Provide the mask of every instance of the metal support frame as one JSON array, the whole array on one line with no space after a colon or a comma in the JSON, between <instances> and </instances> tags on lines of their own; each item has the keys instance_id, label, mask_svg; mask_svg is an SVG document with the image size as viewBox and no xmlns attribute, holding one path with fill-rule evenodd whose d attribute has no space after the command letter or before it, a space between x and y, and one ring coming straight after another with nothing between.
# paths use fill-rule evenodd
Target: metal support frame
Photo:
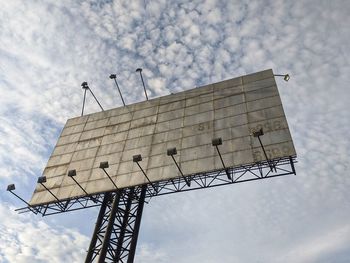
<instances>
[{"instance_id":1,"label":"metal support frame","mask_svg":"<svg viewBox=\"0 0 350 263\"><path fill-rule=\"evenodd\" d=\"M120 190L119 189L113 180L105 169L106 168L101 168L109 179L112 184L113 184L116 189L116 190Z\"/></svg>"},{"instance_id":2,"label":"metal support frame","mask_svg":"<svg viewBox=\"0 0 350 263\"><path fill-rule=\"evenodd\" d=\"M85 262L86 263L99 262L97 263L109 262L132 263L134 260L138 236L146 193L147 187L146 185L139 187L134 187L118 191L114 193L106 193L102 204L100 210Z\"/></svg>"},{"instance_id":3,"label":"metal support frame","mask_svg":"<svg viewBox=\"0 0 350 263\"><path fill-rule=\"evenodd\" d=\"M268 163L270 167L271 171L273 171L273 169L276 169L274 163L268 158L265 148L262 143L260 136L257 137L259 142L262 149L267 162L268 162ZM270 163L272 162L272 164Z\"/></svg>"},{"instance_id":4,"label":"metal support frame","mask_svg":"<svg viewBox=\"0 0 350 263\"><path fill-rule=\"evenodd\" d=\"M272 172L270 168L270 164L266 161L262 161L246 165L235 167L227 167L223 169L205 173L194 174L186 177L192 181L191 187L188 186L185 179L181 176L180 177L157 182L156 192L148 182L146 196L147 198L155 196L194 190L204 188L216 187L216 186L232 184L264 179L292 174L296 174L294 163L296 163L296 156L289 156L291 157L276 158L269 161L273 161L276 171ZM63 200L59 203L58 202L16 209L19 213L29 212L34 208L44 216L73 211L88 208L102 206L105 193L101 193L93 195L84 196ZM227 178L226 170L230 173L231 179Z\"/></svg>"},{"instance_id":5,"label":"metal support frame","mask_svg":"<svg viewBox=\"0 0 350 263\"><path fill-rule=\"evenodd\" d=\"M97 207L102 205L105 193L98 194L78 197L62 200L58 204L58 202L51 203L35 206L31 206L30 208L36 208L38 212L39 212L44 216L53 215L68 212L75 211L88 208ZM29 207L25 207L14 210L20 213L30 212Z\"/></svg>"},{"instance_id":6,"label":"metal support frame","mask_svg":"<svg viewBox=\"0 0 350 263\"><path fill-rule=\"evenodd\" d=\"M221 154L217 145L215 145L215 147L217 151L221 161L223 167L228 179L231 180L232 178L230 174L228 169L227 169L225 165Z\"/></svg>"},{"instance_id":7,"label":"metal support frame","mask_svg":"<svg viewBox=\"0 0 350 263\"><path fill-rule=\"evenodd\" d=\"M114 79L114 81L116 85L118 91L122 101L123 105L126 106L126 105L121 92L117 81L116 78L116 74L111 74L110 77L110 79Z\"/></svg>"},{"instance_id":8,"label":"metal support frame","mask_svg":"<svg viewBox=\"0 0 350 263\"><path fill-rule=\"evenodd\" d=\"M183 179L186 183L187 186L190 186L191 184L191 182L189 178L186 178L186 177L183 173L180 167L176 161L173 155L170 155L177 168L181 175Z\"/></svg>"},{"instance_id":9,"label":"metal support frame","mask_svg":"<svg viewBox=\"0 0 350 263\"><path fill-rule=\"evenodd\" d=\"M151 182L151 181L139 163L141 160L142 162L142 157L139 153L138 155L134 155L133 158L133 162L137 164L139 168L147 180L150 185L151 185L155 192L157 192L157 188L154 183Z\"/></svg>"},{"instance_id":10,"label":"metal support frame","mask_svg":"<svg viewBox=\"0 0 350 263\"><path fill-rule=\"evenodd\" d=\"M102 111L104 111L103 107L101 105L94 94L90 88L88 88L90 92L100 107Z\"/></svg>"},{"instance_id":11,"label":"metal support frame","mask_svg":"<svg viewBox=\"0 0 350 263\"><path fill-rule=\"evenodd\" d=\"M195 174L188 176L192 181L191 187L188 187L182 177L162 181L158 183L158 191L157 196L200 189L245 182L260 180L270 178L283 176L292 174L296 174L294 163L296 163L296 156L291 156L289 157L278 158L273 160L274 164L275 172L272 171L270 167L270 163L266 161L257 162L252 164L226 168L210 172ZM227 178L227 171L231 176L231 178Z\"/></svg>"},{"instance_id":12,"label":"metal support frame","mask_svg":"<svg viewBox=\"0 0 350 263\"><path fill-rule=\"evenodd\" d=\"M106 193L104 196L97 219L92 237L89 247L85 262L91 262L97 255L96 251L98 250L98 246L97 242L101 243L103 239L103 235L99 235L101 227L106 220L106 215L105 217L107 207L110 202L111 202L112 198L113 197L111 193Z\"/></svg>"},{"instance_id":13,"label":"metal support frame","mask_svg":"<svg viewBox=\"0 0 350 263\"><path fill-rule=\"evenodd\" d=\"M264 135L263 129L261 127L261 129L254 132L253 131L253 136L256 138L258 138L259 143L262 149L266 160L270 167L271 171L272 173L274 169L276 171L275 165L273 161L268 158L265 148L262 142L260 137Z\"/></svg>"},{"instance_id":14,"label":"metal support frame","mask_svg":"<svg viewBox=\"0 0 350 263\"><path fill-rule=\"evenodd\" d=\"M189 187L186 178L181 176L175 179L165 180L157 183L157 191L151 191L154 187L150 184L145 184L141 186L126 188L100 194L80 197L67 200L56 203L16 209L20 212L28 212L34 209L44 216L87 208L92 207L100 206L100 210L95 227L86 258L85 263L104 262L133 263L135 254L145 199L155 196L194 190L232 184L258 180L288 175L292 174L296 174L294 163L297 161L295 156L271 159L275 166L275 173L271 172L269 161L260 161L252 164L235 167L224 167L224 169L209 172L190 175L185 177L193 182ZM227 172L232 175L229 179L227 176Z\"/></svg>"},{"instance_id":15,"label":"metal support frame","mask_svg":"<svg viewBox=\"0 0 350 263\"><path fill-rule=\"evenodd\" d=\"M62 209L63 208L61 203L59 199L51 190L46 187L44 183L46 182L46 177L44 176L40 176L42 177L39 177L37 182L47 191L57 200L55 203L55 204ZM39 209L38 211L40 211Z\"/></svg>"},{"instance_id":16,"label":"metal support frame","mask_svg":"<svg viewBox=\"0 0 350 263\"><path fill-rule=\"evenodd\" d=\"M78 182L73 176L70 176L70 177L75 183L75 184L79 185L78 186L85 194L86 195L88 196L89 194Z\"/></svg>"},{"instance_id":17,"label":"metal support frame","mask_svg":"<svg viewBox=\"0 0 350 263\"><path fill-rule=\"evenodd\" d=\"M232 178L228 170L225 165L221 154L218 147L220 145L222 145L222 138L220 137L218 138L216 138L212 140L212 144L216 149L217 152L219 156L223 167L226 173L228 179L231 180Z\"/></svg>"},{"instance_id":18,"label":"metal support frame","mask_svg":"<svg viewBox=\"0 0 350 263\"><path fill-rule=\"evenodd\" d=\"M10 184L9 186L8 184L7 191L10 192L12 194L27 205L28 209L35 214L37 214L41 212L35 208L32 208L30 204L21 197L14 192L15 188L15 185L14 184Z\"/></svg>"},{"instance_id":19,"label":"metal support frame","mask_svg":"<svg viewBox=\"0 0 350 263\"><path fill-rule=\"evenodd\" d=\"M98 104L102 111L104 111L104 110L100 103L97 99L96 97L88 85L87 82L83 82L81 85L84 90L84 93L83 102L81 116L83 116L84 112L85 103L86 99L86 92L88 89Z\"/></svg>"}]
</instances>

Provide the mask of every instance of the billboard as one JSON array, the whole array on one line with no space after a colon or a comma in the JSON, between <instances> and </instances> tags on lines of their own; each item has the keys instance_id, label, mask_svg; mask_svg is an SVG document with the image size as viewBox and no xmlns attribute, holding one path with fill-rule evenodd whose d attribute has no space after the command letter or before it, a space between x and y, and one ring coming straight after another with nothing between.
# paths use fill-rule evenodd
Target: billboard
<instances>
[{"instance_id":1,"label":"billboard","mask_svg":"<svg viewBox=\"0 0 350 263\"><path fill-rule=\"evenodd\" d=\"M226 167L234 167L266 160L258 139L251 134L263 128L264 135L260 138L265 148L268 158L272 160L278 158L296 155L292 140L272 70L267 70L260 72L235 78L170 95L68 120L61 134L43 173L46 178L45 186L61 200L87 195L67 174L69 170L76 170L75 179L87 193L92 194L115 190L115 186L99 167L101 162L108 162L110 167L106 170L118 188L130 187L147 183L147 179L133 159L133 155L141 155L143 160L138 163L152 182L176 178L181 175L172 158L167 155L167 150L175 147L178 153L173 156L185 176L223 169L222 163L215 148L212 144L212 138L222 138L222 144L218 146ZM55 198L45 188L38 184L30 201L30 205L36 205L55 202Z\"/></svg>"}]
</instances>

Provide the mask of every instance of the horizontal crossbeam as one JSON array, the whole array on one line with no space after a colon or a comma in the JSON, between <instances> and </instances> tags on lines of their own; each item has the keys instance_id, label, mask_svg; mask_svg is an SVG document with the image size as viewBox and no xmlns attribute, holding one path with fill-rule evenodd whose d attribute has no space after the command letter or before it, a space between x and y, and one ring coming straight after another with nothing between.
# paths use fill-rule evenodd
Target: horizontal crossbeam
<instances>
[{"instance_id":1,"label":"horizontal crossbeam","mask_svg":"<svg viewBox=\"0 0 350 263\"><path fill-rule=\"evenodd\" d=\"M240 167L227 167L224 169L203 173L186 176L186 179L192 183L190 187L186 182L185 177L180 177L157 182L155 190L151 184L146 184L147 187L146 198L163 195L220 186L225 185L252 181L270 178L283 176L292 174L296 174L294 163L296 163L296 156L292 156L267 161L257 162L252 164L239 166ZM73 211L94 207L101 206L105 193L100 193L100 194L78 197L58 202L35 206L20 208L15 211L22 213L26 212L37 211L44 216ZM137 203L137 198L131 202ZM271 170L271 163L275 167ZM109 192L114 194L117 190ZM229 172L230 177L226 176Z\"/></svg>"}]
</instances>

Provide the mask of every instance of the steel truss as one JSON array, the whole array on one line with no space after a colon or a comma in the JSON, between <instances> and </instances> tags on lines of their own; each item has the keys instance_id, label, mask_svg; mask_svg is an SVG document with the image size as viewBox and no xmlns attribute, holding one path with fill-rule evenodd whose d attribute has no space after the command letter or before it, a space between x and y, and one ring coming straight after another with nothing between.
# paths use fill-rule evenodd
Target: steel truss
<instances>
[{"instance_id":1,"label":"steel truss","mask_svg":"<svg viewBox=\"0 0 350 263\"><path fill-rule=\"evenodd\" d=\"M190 186L187 185L185 180L181 177L175 179L171 179L159 182L158 185L157 193L153 194L148 192L146 196L149 197L163 195L180 192L189 191L206 188L238 183L246 182L293 174L296 174L294 163L296 163L296 159L295 155L290 157L280 158L261 162L257 162L252 164L239 166L239 167L224 168L220 170L187 176L187 180L189 180L191 184Z\"/></svg>"},{"instance_id":2,"label":"steel truss","mask_svg":"<svg viewBox=\"0 0 350 263\"><path fill-rule=\"evenodd\" d=\"M143 209L146 191L146 186L138 187L121 190L115 193L106 193L102 204L88 251L85 263L98 262L98 263L109 262L132 263L134 258Z\"/></svg>"},{"instance_id":3,"label":"steel truss","mask_svg":"<svg viewBox=\"0 0 350 263\"><path fill-rule=\"evenodd\" d=\"M191 175L186 177L192 182L190 186L187 185L185 179L181 176L175 179L170 179L159 182L156 185L156 190L149 184L145 184L146 190L146 198L163 195L212 187L223 185L239 183L276 177L293 174L296 174L294 164L296 161L296 156L290 156L251 164L228 168L216 171ZM74 198L59 202L17 209L21 213L28 212L32 212L36 214L40 213L44 216L83 209L93 207L100 206L104 203L104 198L107 193L102 193L100 194L92 195ZM229 179L226 172L230 174L231 179ZM124 191L129 191L130 189L124 189ZM116 192L109 192L113 195ZM141 187L137 187L134 189L138 189Z\"/></svg>"},{"instance_id":4,"label":"steel truss","mask_svg":"<svg viewBox=\"0 0 350 263\"><path fill-rule=\"evenodd\" d=\"M54 203L17 209L20 212L32 212L36 214L40 213L44 216L92 207L100 206L100 210L86 258L85 263L104 262L133 263L141 220L143 208L146 199L156 196L224 185L258 180L287 175L296 174L294 163L296 163L296 156L288 157L265 161L237 167L224 168L220 170L198 174L191 175L186 177L180 176L175 179L170 179L155 183L142 185L99 194L80 197Z\"/></svg>"}]
</instances>

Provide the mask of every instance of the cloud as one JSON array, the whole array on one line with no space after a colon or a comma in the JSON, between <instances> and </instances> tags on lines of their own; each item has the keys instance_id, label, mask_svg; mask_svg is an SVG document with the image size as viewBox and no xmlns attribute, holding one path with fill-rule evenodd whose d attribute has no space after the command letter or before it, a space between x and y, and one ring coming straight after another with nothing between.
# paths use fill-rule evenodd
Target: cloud
<instances>
[{"instance_id":1,"label":"cloud","mask_svg":"<svg viewBox=\"0 0 350 263\"><path fill-rule=\"evenodd\" d=\"M160 262L158 263L166 262L170 262L167 260L169 260L165 253L161 251L154 249L154 247L153 247L148 244L140 244L138 247L135 258L135 261L144 263L153 262Z\"/></svg>"},{"instance_id":2,"label":"cloud","mask_svg":"<svg viewBox=\"0 0 350 263\"><path fill-rule=\"evenodd\" d=\"M107 76L115 72L126 103L144 100L142 84L134 69L142 66L149 97L155 97L272 67L276 73L290 73L292 79L287 83L277 78L279 89L299 157L296 176L190 193L158 198L145 207L137 258L141 262L151 261L153 256L160 262L285 262L294 257L294 262L332 260L338 257L348 258L348 206L350 181L346 175L349 167L350 144L347 136L350 119L348 103L350 96L348 89L350 67L349 58L349 1L342 0L330 2L308 1L291 2L281 1L192 1L188 3L160 1L92 1L75 2L39 1L1 1L0 20L0 120L0 185L14 181L19 183L25 197L29 195L67 118L80 115L82 103L81 83L86 80L105 109L122 105L114 84ZM77 222L72 226L68 216L56 225L49 219L46 224L31 217L8 213L8 206L0 206L2 239L13 245L0 248L0 261L26 261L45 262L46 250L53 254L53 262L81 262L88 242L81 233L88 234ZM87 96L86 113L100 110L93 97ZM63 246L62 254L57 254L58 245L73 242L79 249L73 251L69 246ZM94 219L91 213L88 217L91 223ZM45 251L39 249L45 243Z\"/></svg>"},{"instance_id":3,"label":"cloud","mask_svg":"<svg viewBox=\"0 0 350 263\"><path fill-rule=\"evenodd\" d=\"M2 216L2 221L0 227L0 261L5 263L8 262L39 262L60 262L64 261L75 262L81 262L84 260L87 246L89 241L87 237L74 230L51 226L41 220L38 220L28 214L22 215L12 212L13 208L3 204L0 204L0 213Z\"/></svg>"},{"instance_id":4,"label":"cloud","mask_svg":"<svg viewBox=\"0 0 350 263\"><path fill-rule=\"evenodd\" d=\"M321 235L316 238L297 244L293 247L288 249L282 259L279 260L282 262L286 262L287 259L290 262L295 262L296 257L299 262L323 262L325 256L335 254L336 256L338 252L348 248L347 244L350 242L350 228L349 224L344 226L341 226L335 229L328 230L325 234ZM340 262L344 262L350 259L350 255L344 257L336 259Z\"/></svg>"}]
</instances>

